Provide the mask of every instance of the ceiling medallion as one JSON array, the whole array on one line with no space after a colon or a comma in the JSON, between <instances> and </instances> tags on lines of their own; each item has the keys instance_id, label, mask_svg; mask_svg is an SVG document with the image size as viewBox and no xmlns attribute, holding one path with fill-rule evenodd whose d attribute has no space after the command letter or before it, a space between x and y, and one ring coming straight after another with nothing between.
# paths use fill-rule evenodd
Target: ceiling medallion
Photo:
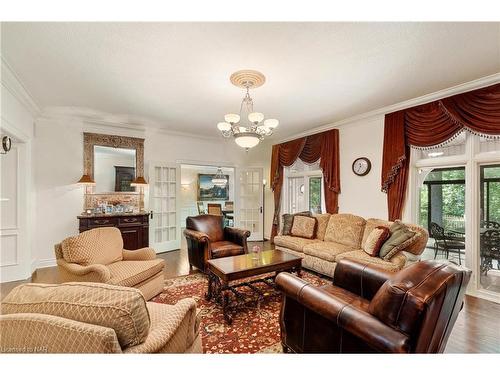
<instances>
[{"instance_id":1,"label":"ceiling medallion","mask_svg":"<svg viewBox=\"0 0 500 375\"><path fill-rule=\"evenodd\" d=\"M235 86L246 89L246 93L240 106L239 114L231 113L224 116L224 122L218 122L217 127L225 138L233 136L237 145L247 150L255 146L267 136L272 135L273 131L280 123L277 119L264 119L264 114L253 111L253 101L248 90L262 86L265 82L265 77L262 73L252 70L241 70L234 73L230 76L230 80Z\"/></svg>"}]
</instances>

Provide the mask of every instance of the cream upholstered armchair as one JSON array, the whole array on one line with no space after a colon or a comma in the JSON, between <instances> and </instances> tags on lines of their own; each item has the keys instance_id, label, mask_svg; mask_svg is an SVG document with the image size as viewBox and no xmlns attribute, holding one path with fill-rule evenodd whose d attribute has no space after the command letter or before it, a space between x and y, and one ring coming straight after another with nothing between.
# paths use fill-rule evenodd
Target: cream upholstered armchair
<instances>
[{"instance_id":1,"label":"cream upholstered armchair","mask_svg":"<svg viewBox=\"0 0 500 375\"><path fill-rule=\"evenodd\" d=\"M99 283L74 283L59 284L24 284L13 289L4 299L1 304L0 327L0 352L9 353L201 353L202 349L196 305L195 299L186 298L173 305L146 302L142 293L138 289Z\"/></svg>"},{"instance_id":2,"label":"cream upholstered armchair","mask_svg":"<svg viewBox=\"0 0 500 375\"><path fill-rule=\"evenodd\" d=\"M120 230L113 227L94 228L76 236L67 238L55 246L55 251L61 282L75 281L80 282L96 282L137 288L141 290L147 301L161 292L164 286L164 280L163 271L165 264L164 260L156 258L156 252L150 248L144 248L136 250L123 250L123 241Z\"/></svg>"}]
</instances>

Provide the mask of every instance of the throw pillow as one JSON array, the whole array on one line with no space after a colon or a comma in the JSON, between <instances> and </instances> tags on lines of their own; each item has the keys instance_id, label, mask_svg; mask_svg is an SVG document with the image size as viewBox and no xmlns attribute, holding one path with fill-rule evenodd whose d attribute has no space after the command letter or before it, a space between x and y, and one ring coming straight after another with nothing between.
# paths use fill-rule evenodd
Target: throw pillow
<instances>
[{"instance_id":1,"label":"throw pillow","mask_svg":"<svg viewBox=\"0 0 500 375\"><path fill-rule=\"evenodd\" d=\"M308 211L303 211L305 212L301 212L294 214L286 214L282 215L282 220L283 224L282 231L281 235L291 235L290 231L291 231L294 216L296 215L305 216L311 216L311 213Z\"/></svg>"},{"instance_id":2,"label":"throw pillow","mask_svg":"<svg viewBox=\"0 0 500 375\"><path fill-rule=\"evenodd\" d=\"M282 220L283 224L282 231L282 235L290 235L290 231L292 226L293 220L293 215L291 214L286 214L282 215Z\"/></svg>"},{"instance_id":3,"label":"throw pillow","mask_svg":"<svg viewBox=\"0 0 500 375\"><path fill-rule=\"evenodd\" d=\"M364 251L371 256L374 257L378 256L380 250L385 241L390 237L390 233L389 228L383 226L379 226L372 230L372 231L367 238L363 248Z\"/></svg>"},{"instance_id":4,"label":"throw pillow","mask_svg":"<svg viewBox=\"0 0 500 375\"><path fill-rule=\"evenodd\" d=\"M420 239L421 235L419 232L414 232L415 234L407 240L403 242L403 243L399 245L394 247L390 252L385 255L384 260L389 261L392 257L406 249Z\"/></svg>"},{"instance_id":5,"label":"throw pillow","mask_svg":"<svg viewBox=\"0 0 500 375\"><path fill-rule=\"evenodd\" d=\"M305 216L299 215L294 215L291 231L291 235L296 237L300 237L308 239L312 239L316 237L317 222L316 218L312 217Z\"/></svg>"},{"instance_id":6,"label":"throw pillow","mask_svg":"<svg viewBox=\"0 0 500 375\"><path fill-rule=\"evenodd\" d=\"M390 258L403 248L399 245L401 245L406 241L415 236L416 232L412 231L405 225L398 220L396 220L389 229L391 234L389 238L385 241L381 248L379 252L379 257L385 260L389 260L385 258L390 254Z\"/></svg>"}]
</instances>

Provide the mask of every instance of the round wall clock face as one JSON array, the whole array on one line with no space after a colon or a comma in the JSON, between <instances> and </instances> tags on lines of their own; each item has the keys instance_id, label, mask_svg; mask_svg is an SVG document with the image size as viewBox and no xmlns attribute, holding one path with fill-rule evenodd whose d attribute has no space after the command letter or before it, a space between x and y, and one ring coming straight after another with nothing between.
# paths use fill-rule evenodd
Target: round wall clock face
<instances>
[{"instance_id":1,"label":"round wall clock face","mask_svg":"<svg viewBox=\"0 0 500 375\"><path fill-rule=\"evenodd\" d=\"M7 152L11 149L11 138L7 136L4 136L2 139L2 146L4 151Z\"/></svg>"},{"instance_id":2,"label":"round wall clock face","mask_svg":"<svg viewBox=\"0 0 500 375\"><path fill-rule=\"evenodd\" d=\"M359 176L364 176L368 174L371 168L371 163L369 159L364 157L360 157L362 158L358 158L353 162L352 167L352 169L355 174Z\"/></svg>"}]
</instances>

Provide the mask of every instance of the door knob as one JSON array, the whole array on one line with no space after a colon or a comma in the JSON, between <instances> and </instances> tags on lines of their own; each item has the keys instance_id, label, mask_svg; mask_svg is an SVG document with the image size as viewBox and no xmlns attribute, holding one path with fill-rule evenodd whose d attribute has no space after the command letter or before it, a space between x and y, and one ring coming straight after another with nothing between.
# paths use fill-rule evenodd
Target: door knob
<instances>
[{"instance_id":1,"label":"door knob","mask_svg":"<svg viewBox=\"0 0 500 375\"><path fill-rule=\"evenodd\" d=\"M151 209L150 214L150 218L153 219L153 212Z\"/></svg>"}]
</instances>

